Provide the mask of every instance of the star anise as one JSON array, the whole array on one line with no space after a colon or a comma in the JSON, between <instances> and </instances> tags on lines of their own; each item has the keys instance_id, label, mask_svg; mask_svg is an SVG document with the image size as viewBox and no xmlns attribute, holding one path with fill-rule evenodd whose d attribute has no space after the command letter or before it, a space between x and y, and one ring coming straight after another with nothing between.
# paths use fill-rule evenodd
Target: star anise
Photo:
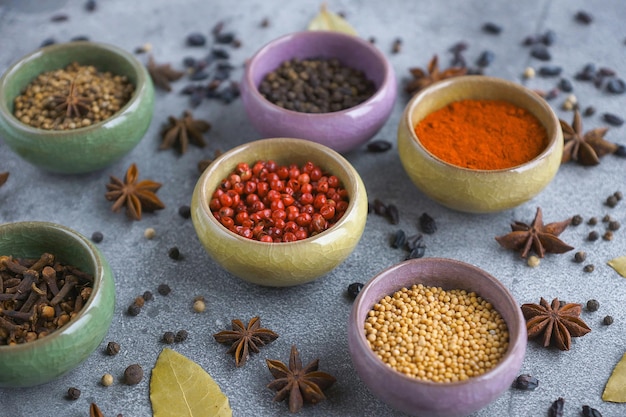
<instances>
[{"instance_id":1,"label":"star anise","mask_svg":"<svg viewBox=\"0 0 626 417\"><path fill-rule=\"evenodd\" d=\"M440 80L467 74L467 68L461 67L450 67L442 71L440 71L438 63L438 56L434 55L430 61L427 70L420 68L410 68L409 70L413 78L405 86L405 92L412 95L424 88Z\"/></svg>"},{"instance_id":2,"label":"star anise","mask_svg":"<svg viewBox=\"0 0 626 417\"><path fill-rule=\"evenodd\" d=\"M580 337L592 331L580 317L582 309L581 305L576 303L569 303L562 305L557 298L553 299L551 305L544 298L540 298L540 304L524 304L520 307L526 320L528 335L529 338L533 338L538 337L543 334L543 346L546 347L551 344L562 350L569 350L571 345L571 337Z\"/></svg>"},{"instance_id":3,"label":"star anise","mask_svg":"<svg viewBox=\"0 0 626 417\"><path fill-rule=\"evenodd\" d=\"M143 180L138 182L138 169L134 162L126 171L125 182L114 176L110 176L110 183L106 185L108 191L105 195L105 198L110 201L116 200L112 207L112 211L116 212L120 210L122 206L126 206L126 214L131 218L135 220L141 220L142 211L149 212L165 208L164 204L155 194L162 184L151 180Z\"/></svg>"},{"instance_id":4,"label":"star anise","mask_svg":"<svg viewBox=\"0 0 626 417\"><path fill-rule=\"evenodd\" d=\"M5 184L9 177L10 173L7 171L8 172L4 172L0 173L0 187L1 187Z\"/></svg>"},{"instance_id":5,"label":"star anise","mask_svg":"<svg viewBox=\"0 0 626 417\"><path fill-rule=\"evenodd\" d=\"M562 163L565 163L574 160L583 165L589 166L599 164L599 158L607 154L613 153L618 149L618 145L603 139L609 128L596 128L583 134L582 120L579 111L575 110L572 126L560 119L560 124L562 129L564 140Z\"/></svg>"},{"instance_id":6,"label":"star anise","mask_svg":"<svg viewBox=\"0 0 626 417\"><path fill-rule=\"evenodd\" d=\"M546 252L555 253L563 253L575 249L562 241L557 237L568 227L571 222L571 218L560 222L555 222L544 225L543 222L541 208L538 207L534 220L530 225L517 221L511 224L512 233L494 238L505 248L521 251L521 257L526 259L531 249L540 257L543 258Z\"/></svg>"},{"instance_id":7,"label":"star anise","mask_svg":"<svg viewBox=\"0 0 626 417\"><path fill-rule=\"evenodd\" d=\"M289 363L288 367L283 363L279 361L266 359L267 367L275 379L266 386L272 389L278 391L274 398L274 401L282 401L287 398L289 403L289 411L293 413L299 412L304 402L315 404L326 398L322 392L337 381L332 375L318 370L319 359L314 360L304 367L303 366L297 349L294 344L291 348Z\"/></svg>"},{"instance_id":8,"label":"star anise","mask_svg":"<svg viewBox=\"0 0 626 417\"><path fill-rule=\"evenodd\" d=\"M156 64L152 56L149 56L148 60L147 69L156 87L157 87L169 92L172 89L170 83L171 81L175 81L181 78L185 73L181 71L174 70L169 63L167 64Z\"/></svg>"},{"instance_id":9,"label":"star anise","mask_svg":"<svg viewBox=\"0 0 626 417\"><path fill-rule=\"evenodd\" d=\"M211 124L203 120L194 119L190 111L185 111L182 118L175 118L173 115L168 118L169 124L165 126L161 136L163 140L159 148L160 150L172 148L176 143L178 149L181 154L185 153L190 142L199 147L207 146L202 135L210 130Z\"/></svg>"},{"instance_id":10,"label":"star anise","mask_svg":"<svg viewBox=\"0 0 626 417\"><path fill-rule=\"evenodd\" d=\"M90 111L91 100L86 97L79 95L76 85L76 79L72 79L68 88L67 94L63 95L53 95L51 98L50 103L58 112L65 112L65 117L69 118L73 117L84 116Z\"/></svg>"},{"instance_id":11,"label":"star anise","mask_svg":"<svg viewBox=\"0 0 626 417\"><path fill-rule=\"evenodd\" d=\"M213 158L206 158L201 160L197 163L197 167L200 174L202 174L214 160L222 154L222 151L218 149L214 150L214 154Z\"/></svg>"},{"instance_id":12,"label":"star anise","mask_svg":"<svg viewBox=\"0 0 626 417\"><path fill-rule=\"evenodd\" d=\"M104 417L103 413L102 412L98 406L94 403L91 403L90 406L90 417Z\"/></svg>"},{"instance_id":13,"label":"star anise","mask_svg":"<svg viewBox=\"0 0 626 417\"><path fill-rule=\"evenodd\" d=\"M232 320L232 330L228 330L222 331L213 335L216 341L220 343L230 343L231 346L228 352L234 354L236 366L239 367L245 364L249 356L250 351L255 353L259 353L259 347L263 346L273 341L278 338L278 334L266 328L260 328L260 319L258 316L251 319L246 327L241 320L236 319Z\"/></svg>"}]
</instances>

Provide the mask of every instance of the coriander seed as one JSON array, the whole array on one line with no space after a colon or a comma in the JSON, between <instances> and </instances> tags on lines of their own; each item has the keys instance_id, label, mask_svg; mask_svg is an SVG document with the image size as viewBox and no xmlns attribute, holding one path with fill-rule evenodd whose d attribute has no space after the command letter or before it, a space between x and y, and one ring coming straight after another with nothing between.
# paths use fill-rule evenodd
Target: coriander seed
<instances>
[{"instance_id":1,"label":"coriander seed","mask_svg":"<svg viewBox=\"0 0 626 417\"><path fill-rule=\"evenodd\" d=\"M193 308L194 312L199 313L205 311L206 306L204 300L198 299L193 302Z\"/></svg>"},{"instance_id":2,"label":"coriander seed","mask_svg":"<svg viewBox=\"0 0 626 417\"><path fill-rule=\"evenodd\" d=\"M108 343L106 349L106 354L110 356L113 356L118 354L120 350L120 345L117 343L113 341L109 342Z\"/></svg>"},{"instance_id":3,"label":"coriander seed","mask_svg":"<svg viewBox=\"0 0 626 417\"><path fill-rule=\"evenodd\" d=\"M527 263L527 265L531 267L535 267L539 266L540 262L540 258L534 255L532 255L528 258Z\"/></svg>"},{"instance_id":4,"label":"coriander seed","mask_svg":"<svg viewBox=\"0 0 626 417\"><path fill-rule=\"evenodd\" d=\"M593 312L597 311L598 310L600 305L598 301L594 299L591 299L587 301L586 307L588 311Z\"/></svg>"},{"instance_id":5,"label":"coriander seed","mask_svg":"<svg viewBox=\"0 0 626 417\"><path fill-rule=\"evenodd\" d=\"M143 307L145 303L145 299L141 296L135 297L134 304L140 307Z\"/></svg>"},{"instance_id":6,"label":"coriander seed","mask_svg":"<svg viewBox=\"0 0 626 417\"><path fill-rule=\"evenodd\" d=\"M107 387L113 384L114 380L112 375L108 373L106 373L102 376L101 380L101 384L106 387Z\"/></svg>"},{"instance_id":7,"label":"coriander seed","mask_svg":"<svg viewBox=\"0 0 626 417\"><path fill-rule=\"evenodd\" d=\"M124 380L127 385L135 385L139 383L143 378L143 370L141 366L137 364L132 364L125 369L124 374Z\"/></svg>"},{"instance_id":8,"label":"coriander seed","mask_svg":"<svg viewBox=\"0 0 626 417\"><path fill-rule=\"evenodd\" d=\"M156 235L156 233L155 229L150 227L151 228L146 228L144 232L144 237L149 240L153 239Z\"/></svg>"}]
</instances>

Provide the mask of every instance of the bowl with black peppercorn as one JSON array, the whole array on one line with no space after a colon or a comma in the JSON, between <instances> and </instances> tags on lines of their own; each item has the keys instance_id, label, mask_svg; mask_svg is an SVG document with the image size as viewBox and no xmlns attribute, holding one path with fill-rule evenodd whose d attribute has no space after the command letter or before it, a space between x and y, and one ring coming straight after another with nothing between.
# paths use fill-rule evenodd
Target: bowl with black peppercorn
<instances>
[{"instance_id":1,"label":"bowl with black peppercorn","mask_svg":"<svg viewBox=\"0 0 626 417\"><path fill-rule=\"evenodd\" d=\"M28 162L47 171L71 174L85 173L99 170L120 159L134 148L144 136L152 119L154 104L154 87L145 66L130 53L113 45L86 41L77 41L61 44L56 44L41 48L23 57L9 67L0 79L0 136L14 152Z\"/></svg>"},{"instance_id":2,"label":"bowl with black peppercorn","mask_svg":"<svg viewBox=\"0 0 626 417\"><path fill-rule=\"evenodd\" d=\"M485 271L467 263L445 258L423 258L404 261L381 272L365 284L354 302L348 324L348 346L353 365L360 378L374 395L393 408L411 415L423 417L459 417L468 415L486 406L510 388L520 369L525 355L527 340L526 325L518 303L506 287L496 278Z\"/></svg>"},{"instance_id":3,"label":"bowl with black peppercorn","mask_svg":"<svg viewBox=\"0 0 626 417\"><path fill-rule=\"evenodd\" d=\"M263 47L247 62L241 85L241 95L248 118L257 131L265 137L289 137L306 139L323 144L341 153L355 149L373 137L389 118L397 95L396 79L393 69L384 55L372 44L355 36L331 31L305 31L286 35L272 41Z\"/></svg>"},{"instance_id":4,"label":"bowl with black peppercorn","mask_svg":"<svg viewBox=\"0 0 626 417\"><path fill-rule=\"evenodd\" d=\"M106 260L99 250L83 235L65 226L47 222L27 221L0 225L0 325L0 387L29 387L49 382L77 367L99 346L106 334L111 323L115 305L115 290L113 274Z\"/></svg>"},{"instance_id":5,"label":"bowl with black peppercorn","mask_svg":"<svg viewBox=\"0 0 626 417\"><path fill-rule=\"evenodd\" d=\"M320 278L335 268L350 255L361 238L367 218L367 199L365 187L358 173L344 157L326 146L308 140L289 138L268 138L247 143L234 148L215 159L202 174L195 187L191 205L191 216L196 233L210 256L228 272L246 281L261 285L278 287L299 285Z\"/></svg>"},{"instance_id":6,"label":"bowl with black peppercorn","mask_svg":"<svg viewBox=\"0 0 626 417\"><path fill-rule=\"evenodd\" d=\"M398 150L401 162L410 179L426 195L444 206L460 211L474 213L497 212L513 208L533 198L551 182L559 168L563 152L563 137L558 118L547 102L536 93L519 84L499 78L483 76L459 76L438 82L418 92L406 106L398 127Z\"/></svg>"}]
</instances>

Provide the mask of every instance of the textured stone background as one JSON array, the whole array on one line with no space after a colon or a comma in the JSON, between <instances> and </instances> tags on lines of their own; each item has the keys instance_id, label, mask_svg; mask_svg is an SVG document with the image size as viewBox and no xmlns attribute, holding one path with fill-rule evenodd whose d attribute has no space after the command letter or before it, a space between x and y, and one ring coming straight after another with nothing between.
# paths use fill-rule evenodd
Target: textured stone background
<instances>
[{"instance_id":1,"label":"textured stone background","mask_svg":"<svg viewBox=\"0 0 626 417\"><path fill-rule=\"evenodd\" d=\"M32 389L0 389L0 416L59 415L73 417L88 415L89 402L96 401L106 416L150 416L149 372L163 346L158 340L165 330L188 329L190 338L174 348L200 364L216 379L230 400L234 416L287 415L286 404L272 402L273 393L264 386L271 380L264 358L287 360L291 344L298 345L304 362L319 357L321 369L334 374L338 381L327 393L328 400L314 407L304 407L302 416L385 416L400 415L371 396L354 372L347 350L346 325L351 303L344 293L349 282L366 281L383 269L404 259L405 253L389 248L388 237L398 228L371 214L362 239L353 254L336 270L313 283L293 288L264 288L244 283L222 270L204 252L189 221L176 214L179 206L189 203L198 174L195 163L220 151L261 137L247 123L240 99L229 105L205 101L193 114L214 124L205 149L192 148L182 157L171 151L158 151L160 129L168 115L179 116L188 105L187 98L177 93L187 81L180 80L169 94L158 91L153 122L141 144L122 160L100 172L78 176L52 175L22 161L0 140L0 171L11 171L9 181L0 190L0 221L44 220L61 223L89 236L96 230L105 234L100 246L116 275L117 303L113 324L102 346L80 367L54 382ZM402 169L395 147L388 154L368 154L364 147L345 155L361 174L370 197L398 205L401 219L399 227L415 233L419 215L426 211L438 221L439 232L426 238L428 256L449 257L474 264L497 276L522 303L555 298L584 303L589 297L600 300L600 311L581 315L594 331L574 341L570 352L543 349L530 341L522 371L539 377L541 387L533 392L508 391L473 417L545 415L551 402L562 395L566 400L566 415L575 417L586 403L610 417L626 415L624 405L603 403L600 396L612 369L624 352L626 282L605 264L606 260L626 254L625 230L616 231L613 242L584 240L591 228L585 224L564 231L562 239L585 252L597 269L588 275L572 259L574 254L548 255L537 268L530 268L514 253L500 249L493 237L506 233L512 220L531 221L538 205L549 223L580 213L584 217L611 215L626 226L626 201L611 210L603 204L607 196L618 190L626 193L625 160L607 155L598 167L586 168L572 164L562 166L552 183L535 199L513 210L487 215L462 214L439 206L415 189ZM465 55L471 63L487 48L497 55L487 74L523 83L532 88L551 89L557 78L521 79L525 66L541 66L520 43L525 36L551 29L557 33L551 64L560 65L569 79L588 62L615 69L626 77L626 35L623 24L626 13L622 0L591 3L581 0L531 0L523 2L465 1L332 1L327 2L330 10L343 11L362 37L373 37L392 62L402 85L412 66L424 67L435 53L446 67L451 57L447 48L463 39L471 45ZM99 1L97 12L86 13L83 0L54 1L0 0L0 72L51 36L60 43L81 35L130 50L151 42L155 59L181 69L183 56L201 57L209 50L185 47L185 36L192 31L207 33L220 20L243 41L241 48L232 51L233 77L238 80L244 60L272 38L305 28L318 9L320 1L211 1L119 0ZM121 177L132 162L137 162L141 176L164 183L158 194L168 208L137 222L128 221L122 213L113 213L103 196L109 175ZM246 321L258 313L264 325L280 333L280 338L250 359L244 368L236 369L224 346L215 343L211 334L228 327L234 317ZM575 93L582 105L593 105L600 111L625 116L626 96L611 96L586 83L574 82ZM144 380L133 388L117 383L105 389L98 382L107 371L118 378L131 363L140 363L147 372ZM165 282L174 289L169 297L158 296L135 318L124 313L134 297ZM399 95L393 114L376 138L395 141L397 123L407 98ZM592 12L596 20L587 27L572 18L580 8ZM117 357L105 357L103 349L109 339L119 342L123 349ZM208 308L202 315L191 312L192 298L204 294ZM480 30L487 20L502 24L503 32L495 37ZM606 138L625 145L624 128L611 128ZM72 403L63 397L70 386L81 388L83 395ZM559 109L564 95L551 102L559 116L570 122L572 114ZM185 259L176 262L166 256L170 247L179 247ZM586 130L604 125L599 115L584 120ZM397 36L403 40L401 53L392 54L390 47ZM142 235L147 226L155 228L158 236L149 242ZM49 19L56 13L68 13L69 21L54 23ZM616 318L610 327L600 324L607 313ZM268 29L259 26L265 16L271 21Z\"/></svg>"}]
</instances>

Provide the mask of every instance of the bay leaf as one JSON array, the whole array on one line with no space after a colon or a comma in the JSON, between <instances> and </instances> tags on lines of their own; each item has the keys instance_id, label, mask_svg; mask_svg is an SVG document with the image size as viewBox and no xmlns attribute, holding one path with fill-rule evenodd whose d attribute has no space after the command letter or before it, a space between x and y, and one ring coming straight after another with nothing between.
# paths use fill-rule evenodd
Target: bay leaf
<instances>
[{"instance_id":1,"label":"bay leaf","mask_svg":"<svg viewBox=\"0 0 626 417\"><path fill-rule=\"evenodd\" d=\"M321 4L320 11L309 23L308 30L321 30L341 32L349 35L358 36L357 31L343 18L339 15L327 9L325 4Z\"/></svg>"},{"instance_id":2,"label":"bay leaf","mask_svg":"<svg viewBox=\"0 0 626 417\"><path fill-rule=\"evenodd\" d=\"M152 371L150 386L150 397L154 417L232 417L232 412L228 399L222 392L219 386L201 366L183 355L168 348L164 348L160 354Z\"/></svg>"},{"instance_id":3,"label":"bay leaf","mask_svg":"<svg viewBox=\"0 0 626 417\"><path fill-rule=\"evenodd\" d=\"M602 396L602 401L621 403L626 402L626 354L624 354L621 359L615 367L605 386Z\"/></svg>"},{"instance_id":4,"label":"bay leaf","mask_svg":"<svg viewBox=\"0 0 626 417\"><path fill-rule=\"evenodd\" d=\"M626 256L622 256L613 259L607 262L609 266L611 266L617 273L626 278Z\"/></svg>"}]
</instances>

